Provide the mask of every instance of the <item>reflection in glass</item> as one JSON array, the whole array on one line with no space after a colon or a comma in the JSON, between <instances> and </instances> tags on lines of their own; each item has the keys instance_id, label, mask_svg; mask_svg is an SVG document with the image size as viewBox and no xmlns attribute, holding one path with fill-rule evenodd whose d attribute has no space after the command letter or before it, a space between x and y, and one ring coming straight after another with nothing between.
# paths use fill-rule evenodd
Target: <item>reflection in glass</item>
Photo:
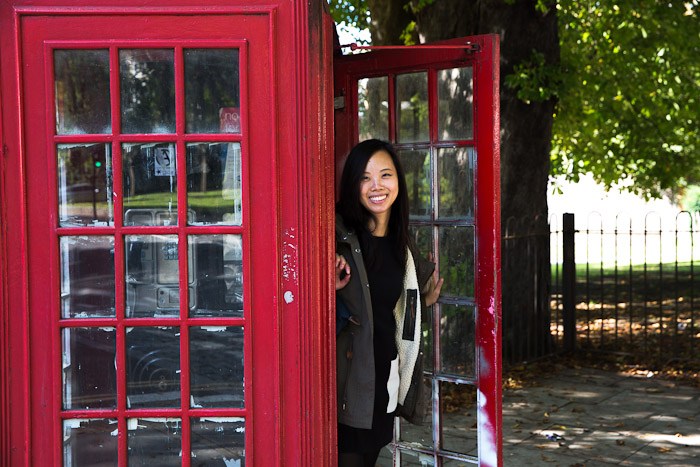
<instances>
[{"instance_id":1,"label":"reflection in glass","mask_svg":"<svg viewBox=\"0 0 700 467\"><path fill-rule=\"evenodd\" d=\"M424 357L424 371L432 373L434 369L433 340L433 313L436 307L432 306L424 310L421 315L422 345Z\"/></svg>"},{"instance_id":2,"label":"reflection in glass","mask_svg":"<svg viewBox=\"0 0 700 467\"><path fill-rule=\"evenodd\" d=\"M394 458L393 447L391 443L381 449L377 460L375 466L393 466L393 456Z\"/></svg>"},{"instance_id":3,"label":"reflection in glass","mask_svg":"<svg viewBox=\"0 0 700 467\"><path fill-rule=\"evenodd\" d=\"M127 441L128 459L128 467L159 467L178 466L182 464L182 448L181 444L182 428L181 420L177 418L157 418L137 418L127 419L128 437Z\"/></svg>"},{"instance_id":4,"label":"reflection in glass","mask_svg":"<svg viewBox=\"0 0 700 467\"><path fill-rule=\"evenodd\" d=\"M112 198L113 188L111 148L109 144L62 144L57 146L58 178L59 225L63 227L80 226L105 226L113 224L113 203Z\"/></svg>"},{"instance_id":5,"label":"reflection in glass","mask_svg":"<svg viewBox=\"0 0 700 467\"><path fill-rule=\"evenodd\" d=\"M190 332L190 352L191 402L192 407L227 407L242 408L244 404L244 336L243 329L239 327L208 326L204 327L191 327Z\"/></svg>"},{"instance_id":6,"label":"reflection in glass","mask_svg":"<svg viewBox=\"0 0 700 467\"><path fill-rule=\"evenodd\" d=\"M473 100L472 71L471 67L442 70L438 72L438 134L440 140L460 140L473 138Z\"/></svg>"},{"instance_id":7,"label":"reflection in glass","mask_svg":"<svg viewBox=\"0 0 700 467\"><path fill-rule=\"evenodd\" d=\"M175 96L174 73L174 53L172 49L125 49L119 51L120 71L121 107L122 133L175 133Z\"/></svg>"},{"instance_id":8,"label":"reflection in glass","mask_svg":"<svg viewBox=\"0 0 700 467\"><path fill-rule=\"evenodd\" d=\"M447 458L442 458L442 467L465 467L474 465L478 465L478 452L475 446L469 453L466 453L471 461L472 462L467 462L463 460L459 460Z\"/></svg>"},{"instance_id":9,"label":"reflection in glass","mask_svg":"<svg viewBox=\"0 0 700 467\"><path fill-rule=\"evenodd\" d=\"M371 138L375 138L385 140L389 140L388 121L388 77L367 78L358 80L358 116L359 138L360 141Z\"/></svg>"},{"instance_id":10,"label":"reflection in glass","mask_svg":"<svg viewBox=\"0 0 700 467\"><path fill-rule=\"evenodd\" d=\"M448 226L439 228L439 258L440 274L444 279L444 284L441 292L442 296L474 297L474 227L452 227Z\"/></svg>"},{"instance_id":11,"label":"reflection in glass","mask_svg":"<svg viewBox=\"0 0 700 467\"><path fill-rule=\"evenodd\" d=\"M424 386L424 397L429 401L426 405L426 416L422 425L413 425L400 418L401 423L400 428L400 441L404 443L411 443L413 447L419 447L427 449L432 449L434 445L432 430L432 416L433 412L432 399L432 387L430 378L425 378L423 382Z\"/></svg>"},{"instance_id":12,"label":"reflection in glass","mask_svg":"<svg viewBox=\"0 0 700 467\"><path fill-rule=\"evenodd\" d=\"M240 143L194 143L187 145L187 195L189 211L195 213L189 223L199 225L241 225L242 217L241 172L241 148Z\"/></svg>"},{"instance_id":13,"label":"reflection in glass","mask_svg":"<svg viewBox=\"0 0 700 467\"><path fill-rule=\"evenodd\" d=\"M194 279L195 277L196 304L190 315L201 317L243 317L243 269L241 235L203 235L189 237L189 251L194 251L198 260L195 264Z\"/></svg>"},{"instance_id":14,"label":"reflection in glass","mask_svg":"<svg viewBox=\"0 0 700 467\"><path fill-rule=\"evenodd\" d=\"M157 317L178 316L180 299L178 249L178 237L174 235L140 235L138 236L125 236L126 276L126 317ZM189 283L193 285L192 266L194 259L191 251L188 255ZM190 288L190 305L193 305L194 295Z\"/></svg>"},{"instance_id":15,"label":"reflection in glass","mask_svg":"<svg viewBox=\"0 0 700 467\"><path fill-rule=\"evenodd\" d=\"M192 466L245 466L245 422L243 418L221 418L210 417L191 420L191 438Z\"/></svg>"},{"instance_id":16,"label":"reflection in glass","mask_svg":"<svg viewBox=\"0 0 700 467\"><path fill-rule=\"evenodd\" d=\"M102 236L60 237L61 278L61 318L115 317L114 237Z\"/></svg>"},{"instance_id":17,"label":"reflection in glass","mask_svg":"<svg viewBox=\"0 0 700 467\"><path fill-rule=\"evenodd\" d=\"M475 378L475 312L473 306L467 306L442 304L440 308L440 340L441 372L466 378Z\"/></svg>"},{"instance_id":18,"label":"reflection in glass","mask_svg":"<svg viewBox=\"0 0 700 467\"><path fill-rule=\"evenodd\" d=\"M240 133L240 96L239 73L239 54L237 49L184 49L185 79L186 131L190 133Z\"/></svg>"},{"instance_id":19,"label":"reflection in glass","mask_svg":"<svg viewBox=\"0 0 700 467\"><path fill-rule=\"evenodd\" d=\"M413 241L417 249L418 254L427 258L433 251L433 230L432 226L423 226L411 225L409 229L411 233Z\"/></svg>"},{"instance_id":20,"label":"reflection in glass","mask_svg":"<svg viewBox=\"0 0 700 467\"><path fill-rule=\"evenodd\" d=\"M110 95L109 78L109 50L54 50L56 133L60 135L73 134L102 134L111 133Z\"/></svg>"},{"instance_id":21,"label":"reflection in glass","mask_svg":"<svg viewBox=\"0 0 700 467\"><path fill-rule=\"evenodd\" d=\"M438 212L441 219L458 217L463 219L474 215L474 177L473 150L469 148L451 148L447 149L440 149L438 154L439 204Z\"/></svg>"},{"instance_id":22,"label":"reflection in glass","mask_svg":"<svg viewBox=\"0 0 700 467\"><path fill-rule=\"evenodd\" d=\"M179 341L180 329L175 327L134 327L126 329L126 352L127 408L167 407L180 407L180 348Z\"/></svg>"},{"instance_id":23,"label":"reflection in glass","mask_svg":"<svg viewBox=\"0 0 700 467\"><path fill-rule=\"evenodd\" d=\"M477 391L475 386L467 384L452 383L439 381L440 393L440 410L442 421L441 444L443 449L466 454L473 453L477 447L477 414L476 401Z\"/></svg>"},{"instance_id":24,"label":"reflection in glass","mask_svg":"<svg viewBox=\"0 0 700 467\"><path fill-rule=\"evenodd\" d=\"M401 450L401 458L400 467L425 467L432 466L436 465L433 455L414 451L409 451Z\"/></svg>"},{"instance_id":25,"label":"reflection in glass","mask_svg":"<svg viewBox=\"0 0 700 467\"><path fill-rule=\"evenodd\" d=\"M398 153L401 163L404 168L410 207L409 213L412 218L424 219L430 216L431 210L430 150L403 150Z\"/></svg>"},{"instance_id":26,"label":"reflection in glass","mask_svg":"<svg viewBox=\"0 0 700 467\"><path fill-rule=\"evenodd\" d=\"M63 463L64 467L81 466L105 466L116 465L118 446L118 437L113 434L117 427L117 419L64 419L63 424Z\"/></svg>"},{"instance_id":27,"label":"reflection in glass","mask_svg":"<svg viewBox=\"0 0 700 467\"><path fill-rule=\"evenodd\" d=\"M122 151L123 197L124 225L177 225L177 195L176 150L174 144L164 143L144 143L142 144L122 144Z\"/></svg>"},{"instance_id":28,"label":"reflection in glass","mask_svg":"<svg viewBox=\"0 0 700 467\"><path fill-rule=\"evenodd\" d=\"M427 72L416 72L418 73L401 74L396 76L396 87L397 139L399 143L418 142L429 142L428 96Z\"/></svg>"},{"instance_id":29,"label":"reflection in glass","mask_svg":"<svg viewBox=\"0 0 700 467\"><path fill-rule=\"evenodd\" d=\"M63 328L62 333L63 410L98 409L108 409L116 407L116 372L115 367L116 345L116 332L114 328L102 327L98 328Z\"/></svg>"}]
</instances>

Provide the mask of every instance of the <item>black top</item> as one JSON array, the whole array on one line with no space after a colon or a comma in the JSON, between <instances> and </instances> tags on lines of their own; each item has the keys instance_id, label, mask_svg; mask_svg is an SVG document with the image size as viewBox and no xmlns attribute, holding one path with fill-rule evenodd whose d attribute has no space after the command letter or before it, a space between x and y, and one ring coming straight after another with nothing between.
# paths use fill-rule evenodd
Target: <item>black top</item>
<instances>
[{"instance_id":1,"label":"black top","mask_svg":"<svg viewBox=\"0 0 700 467\"><path fill-rule=\"evenodd\" d=\"M373 312L374 332L373 337L375 368L375 392L372 429L361 429L339 424L338 431L339 452L348 452L364 453L376 451L392 441L394 413L387 413L389 398L387 386L392 361L398 356L395 340L396 323L393 311L403 288L403 263L393 254L392 241L389 237L372 237L375 256L367 271Z\"/></svg>"}]
</instances>

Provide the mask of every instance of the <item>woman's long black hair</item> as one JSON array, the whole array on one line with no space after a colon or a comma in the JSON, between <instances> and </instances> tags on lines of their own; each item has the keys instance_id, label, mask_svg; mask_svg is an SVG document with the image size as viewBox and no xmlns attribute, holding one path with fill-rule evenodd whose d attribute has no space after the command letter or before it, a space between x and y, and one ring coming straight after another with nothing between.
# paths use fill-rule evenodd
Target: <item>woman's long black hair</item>
<instances>
[{"instance_id":1,"label":"woman's long black hair","mask_svg":"<svg viewBox=\"0 0 700 467\"><path fill-rule=\"evenodd\" d=\"M346 160L341 178L340 186L339 201L336 206L337 213L341 215L347 228L357 232L369 268L375 257L370 240L371 233L368 227L373 219L372 214L360 203L360 185L368 162L373 155L379 151L384 150L389 154L395 167L398 181L398 195L391 208L387 235L392 238L394 246L394 253L403 266L405 262L407 249L412 247L409 229L409 206L408 193L404 171L396 152L390 143L376 139L371 139L361 142L352 148Z\"/></svg>"}]
</instances>

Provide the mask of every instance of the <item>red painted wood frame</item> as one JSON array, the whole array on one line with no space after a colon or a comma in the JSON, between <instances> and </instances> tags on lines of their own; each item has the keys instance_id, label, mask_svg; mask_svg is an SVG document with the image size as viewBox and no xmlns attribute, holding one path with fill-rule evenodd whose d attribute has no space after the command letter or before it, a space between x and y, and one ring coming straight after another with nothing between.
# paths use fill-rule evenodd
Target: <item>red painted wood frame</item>
<instances>
[{"instance_id":1,"label":"red painted wood frame","mask_svg":"<svg viewBox=\"0 0 700 467\"><path fill-rule=\"evenodd\" d=\"M51 0L3 2L0 13L2 57L2 175L0 293L0 365L2 400L0 463L4 465L61 465L62 451L60 424L66 414L61 411L60 328L109 324L119 331L118 353L124 349L124 328L131 324L123 315L124 286L116 285L117 319L59 320L58 237L85 233L115 236L115 283L123 276L123 235L142 233L143 228L122 226L120 199L115 207L115 227L58 228L56 208L55 145L62 142L102 142L114 146L116 187L120 187L119 144L123 141L161 141L160 136L134 137L114 133L91 138L55 136L51 52L55 47L110 48L113 68L116 49L122 46L151 47L237 47L242 53L243 129L241 136L219 135L190 139L179 116L176 131L165 139L175 141L181 155L186 142L219 139L241 143L244 156L244 220L241 226L185 226L148 228L148 232L178 235L180 254L179 280L185 304L187 291L186 242L187 234L242 234L246 281L244 318L200 318L197 324L244 326L246 408L217 410L187 407L187 339L182 339L182 406L173 410L127 410L122 395L115 411L72 411L70 417L114 416L123 435L127 416L177 416L183 418L183 449L189 446L186 416L246 416L246 460L253 465L332 465L334 461L334 420L331 334L332 183L331 78L332 24L320 1L198 1L189 6L172 7L169 2L126 0L115 7L104 1L68 1L56 8ZM187 306L181 304L180 317L156 322L178 326L185 332L195 319L187 317ZM179 217L184 220L186 194L182 188L178 194ZM120 465L125 465L126 436L119 436ZM118 103L112 102L112 128L119 129ZM123 361L119 373L118 391L124 391ZM178 176L183 177L185 164L179 161ZM155 324L155 320L139 320L138 325ZM177 109L181 113L184 101L178 96ZM118 89L118 78L113 76L111 88ZM181 97L182 83L180 78L177 95Z\"/></svg>"},{"instance_id":2,"label":"red painted wood frame","mask_svg":"<svg viewBox=\"0 0 700 467\"><path fill-rule=\"evenodd\" d=\"M477 153L475 213L476 247L475 270L476 340L478 426L478 464L485 466L502 466L501 379L501 357L500 238L499 93L499 44L497 35L484 35L450 40L426 46L379 48L368 53L336 57L335 68L335 96L342 104L335 114L336 130L336 179L339 180L345 156L358 140L357 80L361 78L389 76L390 82L396 74L429 69L434 70L470 65L473 69L474 103L474 131L472 140L440 142L437 132L437 87L435 83L435 70L428 75L428 102L431 107L430 146L451 148L455 145L475 147ZM389 139L396 144L396 121L393 116L396 103L393 86L389 86L388 95L389 123ZM398 144L397 148L412 146Z\"/></svg>"}]
</instances>

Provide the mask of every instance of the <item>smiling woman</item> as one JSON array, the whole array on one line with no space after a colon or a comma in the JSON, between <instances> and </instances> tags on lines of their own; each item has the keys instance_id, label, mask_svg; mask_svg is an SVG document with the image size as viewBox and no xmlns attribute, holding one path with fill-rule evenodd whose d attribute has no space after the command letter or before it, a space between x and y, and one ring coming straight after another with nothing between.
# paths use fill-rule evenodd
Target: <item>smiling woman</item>
<instances>
[{"instance_id":1,"label":"smiling woman","mask_svg":"<svg viewBox=\"0 0 700 467\"><path fill-rule=\"evenodd\" d=\"M349 154L341 180L340 200L337 207L336 237L337 343L338 433L338 462L341 467L374 466L381 449L392 440L395 415L411 417L416 414L404 406L410 399L406 395L421 384L422 368L419 357L421 346L421 309L436 302L443 281L429 282L433 266L419 263L408 232L408 198L403 168L391 144L372 138L356 145ZM424 300L419 300L419 291L427 290Z\"/></svg>"}]
</instances>

